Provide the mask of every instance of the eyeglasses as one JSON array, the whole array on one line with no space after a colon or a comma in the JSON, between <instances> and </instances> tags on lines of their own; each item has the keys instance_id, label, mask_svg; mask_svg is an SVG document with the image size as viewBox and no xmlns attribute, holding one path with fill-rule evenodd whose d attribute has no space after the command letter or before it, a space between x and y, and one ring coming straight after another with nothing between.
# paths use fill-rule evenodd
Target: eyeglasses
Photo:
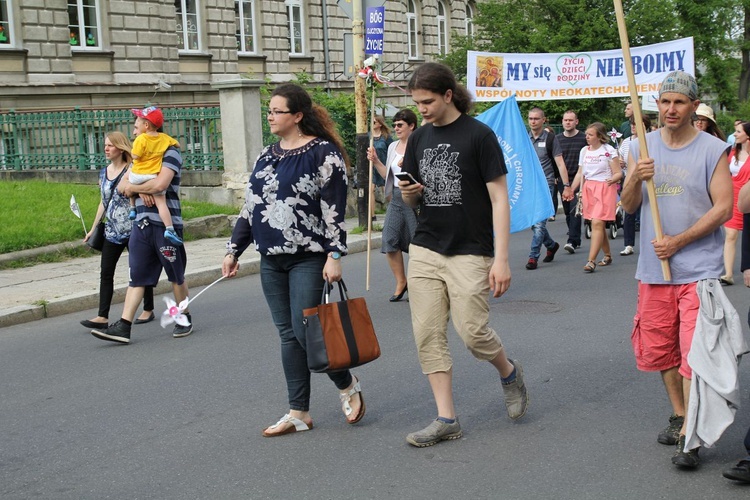
<instances>
[{"instance_id":1,"label":"eyeglasses","mask_svg":"<svg viewBox=\"0 0 750 500\"><path fill-rule=\"evenodd\" d=\"M284 114L292 114L292 111L286 110L288 111L274 110L269 110L267 114L270 115L276 116Z\"/></svg>"},{"instance_id":2,"label":"eyeglasses","mask_svg":"<svg viewBox=\"0 0 750 500\"><path fill-rule=\"evenodd\" d=\"M394 128L400 128L406 125L406 123L402 122L396 122L393 124Z\"/></svg>"}]
</instances>

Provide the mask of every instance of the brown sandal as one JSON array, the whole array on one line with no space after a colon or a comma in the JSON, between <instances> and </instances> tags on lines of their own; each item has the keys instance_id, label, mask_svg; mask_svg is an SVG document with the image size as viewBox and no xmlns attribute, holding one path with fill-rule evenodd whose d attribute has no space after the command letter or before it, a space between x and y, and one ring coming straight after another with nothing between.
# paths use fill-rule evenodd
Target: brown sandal
<instances>
[{"instance_id":1,"label":"brown sandal","mask_svg":"<svg viewBox=\"0 0 750 500\"><path fill-rule=\"evenodd\" d=\"M593 261L588 261L584 267L584 271L589 273L593 273L595 271L596 267L597 264Z\"/></svg>"},{"instance_id":2,"label":"brown sandal","mask_svg":"<svg viewBox=\"0 0 750 500\"><path fill-rule=\"evenodd\" d=\"M612 256L609 254L605 254L604 258L599 262L598 263L599 266L607 266L612 264Z\"/></svg>"}]
</instances>

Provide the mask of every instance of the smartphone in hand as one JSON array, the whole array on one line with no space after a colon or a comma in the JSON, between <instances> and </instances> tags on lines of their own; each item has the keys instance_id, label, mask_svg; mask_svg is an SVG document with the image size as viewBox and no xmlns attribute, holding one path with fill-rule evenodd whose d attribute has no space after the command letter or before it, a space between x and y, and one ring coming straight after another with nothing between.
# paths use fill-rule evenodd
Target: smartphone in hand
<instances>
[{"instance_id":1,"label":"smartphone in hand","mask_svg":"<svg viewBox=\"0 0 750 500\"><path fill-rule=\"evenodd\" d=\"M403 172L396 173L394 174L396 178L400 181L406 181L410 184L416 184L417 182L411 174L407 172Z\"/></svg>"}]
</instances>

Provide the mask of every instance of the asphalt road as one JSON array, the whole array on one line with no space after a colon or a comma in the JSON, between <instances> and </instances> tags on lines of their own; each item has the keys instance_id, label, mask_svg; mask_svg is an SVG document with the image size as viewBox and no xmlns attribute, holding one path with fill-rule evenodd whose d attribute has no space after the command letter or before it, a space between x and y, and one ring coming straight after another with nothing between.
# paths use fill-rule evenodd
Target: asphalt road
<instances>
[{"instance_id":1,"label":"asphalt road","mask_svg":"<svg viewBox=\"0 0 750 500\"><path fill-rule=\"evenodd\" d=\"M743 409L715 448L702 451L703 465L695 472L678 471L669 463L673 448L658 444L655 438L671 412L658 375L636 371L629 339L636 296L633 278L637 256L616 257L613 265L586 276L582 271L586 255L560 252L554 262L531 272L524 269L531 231L511 237L512 286L506 296L492 301L492 320L511 356L523 362L532 405L527 415L516 424L506 417L499 380L489 365L475 361L452 333L456 402L465 437L420 450L405 444L404 435L429 423L436 413L426 379L420 372L411 333L408 302L389 304L393 283L383 255L373 253L370 292L365 292L364 253L345 258L344 276L352 293L366 296L381 341L382 358L355 371L363 386L368 413L359 425L346 425L333 384L323 375L313 376L313 431L271 439L261 437L261 429L277 420L287 409L277 336L261 293L258 275L218 284L192 306L197 331L185 339L174 339L155 322L135 329L131 346L120 346L95 339L78 325L91 311L0 329L0 499L208 498L409 499L485 498L490 499L657 499L748 499L750 489L727 481L719 473L743 454L742 439L750 423L750 367L743 363ZM725 289L744 318L750 291L737 285ZM564 222L550 223L553 235L564 243ZM621 235L612 245L617 252L622 248Z\"/></svg>"}]
</instances>

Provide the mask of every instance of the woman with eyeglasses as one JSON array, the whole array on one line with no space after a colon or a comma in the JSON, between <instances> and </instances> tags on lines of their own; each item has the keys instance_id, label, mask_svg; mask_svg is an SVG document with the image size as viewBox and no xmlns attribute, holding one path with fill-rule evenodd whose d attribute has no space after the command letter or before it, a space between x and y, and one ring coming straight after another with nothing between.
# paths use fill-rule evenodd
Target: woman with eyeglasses
<instances>
[{"instance_id":1,"label":"woman with eyeglasses","mask_svg":"<svg viewBox=\"0 0 750 500\"><path fill-rule=\"evenodd\" d=\"M392 143L389 147L385 165L380 159L375 148L369 148L368 157L385 181L385 196L393 196L387 208L382 234L382 240L381 253L386 254L389 265L396 280L395 293L390 297L389 302L399 302L407 291L407 281L403 256L403 252L408 252L408 248L415 231L417 223L415 211L406 205L403 200L395 176L400 171L408 138L417 127L417 118L414 112L408 109L402 109L395 114L393 124L398 141Z\"/></svg>"},{"instance_id":2,"label":"woman with eyeglasses","mask_svg":"<svg viewBox=\"0 0 750 500\"><path fill-rule=\"evenodd\" d=\"M308 367L303 319L303 309L316 307L321 301L324 280L330 283L342 278L341 258L347 251L344 221L347 198L347 157L343 143L328 112L312 101L308 93L299 85L285 84L276 87L271 96L267 118L271 132L279 137L279 141L267 147L260 153L249 179L245 203L227 246L227 253L222 263L223 276L234 277L239 267L238 258L252 242L261 256L260 274L263 292L281 339L281 355L288 393L289 409L276 423L265 428L262 433L266 438L310 430L313 426L310 410L311 374ZM348 424L358 423L366 412L359 381L348 370L328 374L338 389L344 415Z\"/></svg>"},{"instance_id":3,"label":"woman with eyeglasses","mask_svg":"<svg viewBox=\"0 0 750 500\"><path fill-rule=\"evenodd\" d=\"M723 132L718 126L715 120L713 109L709 106L703 103L700 103L694 115L694 127L699 130L707 133L726 142L726 138Z\"/></svg>"}]
</instances>

